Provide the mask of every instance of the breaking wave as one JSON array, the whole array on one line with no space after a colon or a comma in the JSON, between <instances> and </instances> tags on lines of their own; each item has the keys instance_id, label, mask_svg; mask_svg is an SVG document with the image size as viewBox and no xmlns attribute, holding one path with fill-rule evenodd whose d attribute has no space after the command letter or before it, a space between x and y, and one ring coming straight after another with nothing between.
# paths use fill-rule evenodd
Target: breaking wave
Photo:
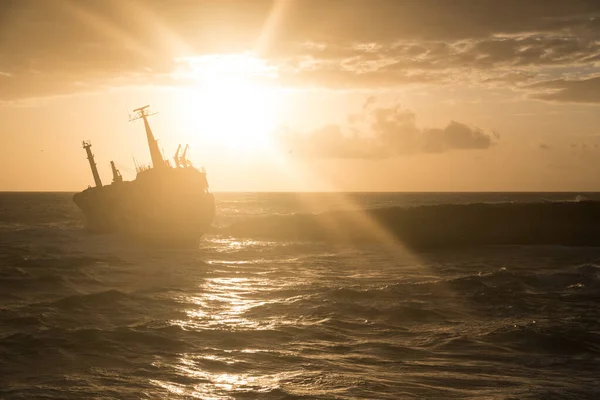
<instances>
[{"instance_id":1,"label":"breaking wave","mask_svg":"<svg viewBox=\"0 0 600 400\"><path fill-rule=\"evenodd\" d=\"M409 247L429 247L483 245L571 245L594 246L600 245L600 201L590 201L583 198L564 201L547 201L527 203L492 203L446 204L409 207L393 207L361 210L331 211L315 214L302 214L250 217L239 220L218 231L232 236L295 240L336 240L356 242L381 240L382 235L391 236Z\"/></svg>"}]
</instances>

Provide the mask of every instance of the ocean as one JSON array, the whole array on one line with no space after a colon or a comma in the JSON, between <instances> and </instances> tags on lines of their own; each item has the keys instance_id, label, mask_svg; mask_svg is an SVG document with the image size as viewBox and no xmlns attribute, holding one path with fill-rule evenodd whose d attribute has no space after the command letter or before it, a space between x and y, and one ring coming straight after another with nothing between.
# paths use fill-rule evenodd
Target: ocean
<instances>
[{"instance_id":1,"label":"ocean","mask_svg":"<svg viewBox=\"0 0 600 400\"><path fill-rule=\"evenodd\" d=\"M324 212L438 204L528 202L568 202L600 198L598 193L401 193L373 194L215 193L218 215L214 231L206 235L195 249L148 246L117 235L100 235L87 232L69 193L0 193L0 399L541 399L600 399L600 247L547 245L460 246L415 250L393 241L350 242L258 235L246 230L239 236L226 228L249 219L258 227L263 220Z\"/></svg>"}]
</instances>

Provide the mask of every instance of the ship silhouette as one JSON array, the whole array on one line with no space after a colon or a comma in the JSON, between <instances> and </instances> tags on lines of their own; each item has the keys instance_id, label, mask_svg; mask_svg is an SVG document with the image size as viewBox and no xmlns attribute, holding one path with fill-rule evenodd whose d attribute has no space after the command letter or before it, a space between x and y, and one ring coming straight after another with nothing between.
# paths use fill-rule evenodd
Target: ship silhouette
<instances>
[{"instance_id":1,"label":"ship silhouette","mask_svg":"<svg viewBox=\"0 0 600 400\"><path fill-rule=\"evenodd\" d=\"M91 144L88 140L83 142L94 180L95 186L91 186L73 196L73 200L85 216L87 228L92 231L106 233L119 232L143 239L185 243L195 242L209 230L215 215L215 204L213 196L210 192L205 169L197 170L186 157L189 146L179 146L173 160L173 164L163 158L148 121L149 114L148 105L135 110L130 120L143 119L152 162L151 166L141 166L136 164L136 178L132 181L124 181L113 161L110 162L113 178L111 185L103 185L91 149Z\"/></svg>"}]
</instances>

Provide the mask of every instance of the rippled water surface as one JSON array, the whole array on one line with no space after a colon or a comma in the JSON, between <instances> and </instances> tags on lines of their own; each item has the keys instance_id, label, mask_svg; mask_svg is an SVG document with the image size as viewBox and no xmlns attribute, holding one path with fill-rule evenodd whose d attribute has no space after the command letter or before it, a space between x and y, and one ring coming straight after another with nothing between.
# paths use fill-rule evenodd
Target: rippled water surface
<instances>
[{"instance_id":1,"label":"rippled water surface","mask_svg":"<svg viewBox=\"0 0 600 400\"><path fill-rule=\"evenodd\" d=\"M309 241L258 240L209 234L196 249L149 248L118 237L86 234L69 194L0 194L0 399L194 399L355 399L446 398L467 399L600 399L600 248L520 246L486 247L413 252L396 243L349 245ZM575 194L542 195L480 194L347 195L352 201L324 195L262 194L217 194L219 217L216 225L225 225L244 217L346 208L480 201L574 200Z\"/></svg>"}]
</instances>

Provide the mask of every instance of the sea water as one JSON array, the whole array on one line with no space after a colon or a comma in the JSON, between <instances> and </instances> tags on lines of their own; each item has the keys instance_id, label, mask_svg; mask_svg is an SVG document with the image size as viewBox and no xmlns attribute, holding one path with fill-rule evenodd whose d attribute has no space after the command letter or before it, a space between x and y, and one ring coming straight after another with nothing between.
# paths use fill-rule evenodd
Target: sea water
<instances>
[{"instance_id":1,"label":"sea water","mask_svg":"<svg viewBox=\"0 0 600 400\"><path fill-rule=\"evenodd\" d=\"M0 399L435 399L600 399L600 248L556 246L480 246L414 251L387 243L341 243L229 236L221 229L244 219L340 210L455 203L555 201L579 201L578 194L444 193L372 194L216 193L218 215L214 231L204 237L197 248L149 247L118 235L95 235L84 230L81 216L68 193L0 193ZM583 194L588 199L600 198L597 194Z\"/></svg>"}]
</instances>

